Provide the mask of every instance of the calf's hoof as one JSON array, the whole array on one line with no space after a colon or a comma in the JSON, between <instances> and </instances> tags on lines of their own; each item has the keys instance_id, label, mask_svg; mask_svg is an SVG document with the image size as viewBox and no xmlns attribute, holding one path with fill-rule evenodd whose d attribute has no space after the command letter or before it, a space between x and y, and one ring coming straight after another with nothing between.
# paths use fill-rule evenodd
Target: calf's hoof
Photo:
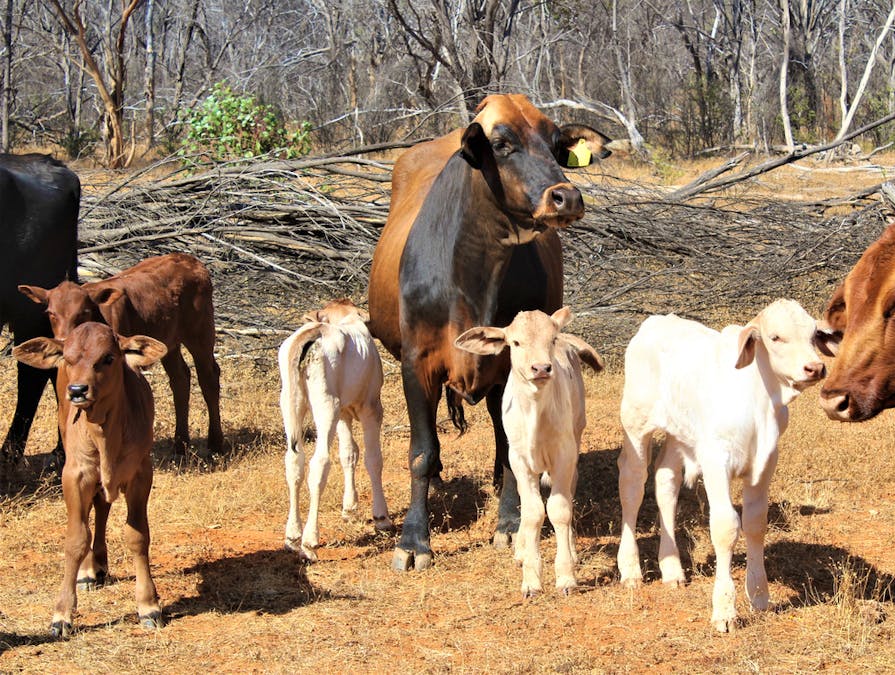
<instances>
[{"instance_id":1,"label":"calf's hoof","mask_svg":"<svg viewBox=\"0 0 895 675\"><path fill-rule=\"evenodd\" d=\"M731 619L713 619L712 623L716 631L720 633L730 633L735 631L736 627L736 618Z\"/></svg>"},{"instance_id":2,"label":"calf's hoof","mask_svg":"<svg viewBox=\"0 0 895 675\"><path fill-rule=\"evenodd\" d=\"M400 548L396 548L393 556L392 569L401 572L408 571L412 568L418 571L422 571L431 567L433 558L431 552L417 553Z\"/></svg>"},{"instance_id":3,"label":"calf's hoof","mask_svg":"<svg viewBox=\"0 0 895 675\"><path fill-rule=\"evenodd\" d=\"M164 627L165 624L162 613L159 609L159 611L154 611L146 615L142 615L138 617L139 621L141 627L147 629L160 629Z\"/></svg>"},{"instance_id":4,"label":"calf's hoof","mask_svg":"<svg viewBox=\"0 0 895 675\"><path fill-rule=\"evenodd\" d=\"M493 547L497 550L503 550L510 547L513 538L511 533L508 532L496 531L493 537L492 542Z\"/></svg>"},{"instance_id":5,"label":"calf's hoof","mask_svg":"<svg viewBox=\"0 0 895 675\"><path fill-rule=\"evenodd\" d=\"M95 576L86 576L82 577L77 580L77 590L82 591L93 591L104 586L106 582L107 576L106 571L100 570L95 573Z\"/></svg>"},{"instance_id":6,"label":"calf's hoof","mask_svg":"<svg viewBox=\"0 0 895 675\"><path fill-rule=\"evenodd\" d=\"M382 517L374 517L373 521L374 529L378 532L395 532L396 530L395 526L387 515Z\"/></svg>"},{"instance_id":7,"label":"calf's hoof","mask_svg":"<svg viewBox=\"0 0 895 675\"><path fill-rule=\"evenodd\" d=\"M622 587L630 589L634 589L639 588L642 584L642 578L638 577L622 577L619 582Z\"/></svg>"},{"instance_id":8,"label":"calf's hoof","mask_svg":"<svg viewBox=\"0 0 895 675\"><path fill-rule=\"evenodd\" d=\"M73 633L73 626L70 622L62 621L55 621L51 624L50 631L50 635L55 638L67 638Z\"/></svg>"}]
</instances>

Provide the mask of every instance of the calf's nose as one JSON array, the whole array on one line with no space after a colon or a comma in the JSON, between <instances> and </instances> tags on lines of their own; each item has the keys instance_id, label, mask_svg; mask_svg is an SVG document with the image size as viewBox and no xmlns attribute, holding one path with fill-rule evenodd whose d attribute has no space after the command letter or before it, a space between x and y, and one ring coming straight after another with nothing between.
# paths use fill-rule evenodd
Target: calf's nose
<instances>
[{"instance_id":1,"label":"calf's nose","mask_svg":"<svg viewBox=\"0 0 895 675\"><path fill-rule=\"evenodd\" d=\"M85 397L89 389L89 385L85 384L71 384L67 387L69 395L69 398L80 398Z\"/></svg>"},{"instance_id":2,"label":"calf's nose","mask_svg":"<svg viewBox=\"0 0 895 675\"><path fill-rule=\"evenodd\" d=\"M552 370L552 365L549 363L545 363L541 364L534 364L531 366L532 374L533 379L549 378L551 374Z\"/></svg>"},{"instance_id":3,"label":"calf's nose","mask_svg":"<svg viewBox=\"0 0 895 675\"><path fill-rule=\"evenodd\" d=\"M820 379L824 377L826 373L824 364L818 361L809 363L804 366L805 375L814 379Z\"/></svg>"}]
</instances>

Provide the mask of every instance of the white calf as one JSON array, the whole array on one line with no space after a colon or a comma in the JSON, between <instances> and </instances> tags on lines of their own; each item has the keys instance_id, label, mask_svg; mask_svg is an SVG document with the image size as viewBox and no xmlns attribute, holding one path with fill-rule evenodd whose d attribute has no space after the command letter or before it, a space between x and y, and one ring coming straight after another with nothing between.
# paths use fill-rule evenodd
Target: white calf
<instances>
[{"instance_id":1,"label":"white calf","mask_svg":"<svg viewBox=\"0 0 895 675\"><path fill-rule=\"evenodd\" d=\"M601 358L590 346L575 336L559 333L572 317L569 308L562 308L550 316L538 311L520 312L506 329L491 327L475 327L461 334L454 343L459 348L482 355L499 354L506 346L510 347L511 369L502 400L503 423L509 442L509 461L517 482L521 503L521 523L515 542L515 557L523 566L522 594L527 597L541 590L542 565L539 550L539 536L545 513L539 489L539 477L546 472L551 479L551 493L547 501L547 513L556 533L557 551L555 562L556 585L563 593L576 586L574 567L576 560L574 534L571 526L573 497L577 478L577 462L581 436L585 426L584 391L579 358L599 372L603 366Z\"/></svg>"},{"instance_id":2,"label":"white calf","mask_svg":"<svg viewBox=\"0 0 895 675\"><path fill-rule=\"evenodd\" d=\"M343 517L347 517L358 508L354 474L359 452L352 435L352 420L359 420L363 428L365 465L372 485L374 527L378 530L391 530L393 526L389 518L381 481L382 461L380 438L382 419L380 395L383 379L381 362L373 340L365 324L368 315L347 300L337 300L304 317L307 322L282 344L279 351L279 365L282 383L280 402L287 440L285 463L290 504L285 533L285 546L309 561L317 560L319 502L330 468L329 448L338 433L340 459L344 474ZM317 430L316 449L310 461L308 474L309 502L308 518L303 531L299 509L300 484L304 475L305 456L302 445L302 425L309 407Z\"/></svg>"},{"instance_id":3,"label":"white calf","mask_svg":"<svg viewBox=\"0 0 895 675\"><path fill-rule=\"evenodd\" d=\"M716 629L725 633L736 625L735 590L729 567L741 524L730 498L730 481L736 476L743 480L742 526L747 546L746 593L754 609L765 610L770 602L764 563L764 539L767 527L768 489L778 457L778 440L788 424L788 405L801 391L825 377L825 368L814 348L829 354L826 344L832 337L818 330L816 323L794 300L776 300L745 326L727 326L721 333L674 315L648 317L631 341L625 354L625 381L620 415L625 436L619 461L619 487L623 516L618 562L622 584L638 586L642 579L635 533L637 514L643 497L652 433L663 430L667 438L656 463L655 480L660 522L659 565L664 583L682 586L685 580L675 539L675 511L682 477L691 487L701 471L710 507L710 533L716 556L712 622Z\"/></svg>"}]
</instances>

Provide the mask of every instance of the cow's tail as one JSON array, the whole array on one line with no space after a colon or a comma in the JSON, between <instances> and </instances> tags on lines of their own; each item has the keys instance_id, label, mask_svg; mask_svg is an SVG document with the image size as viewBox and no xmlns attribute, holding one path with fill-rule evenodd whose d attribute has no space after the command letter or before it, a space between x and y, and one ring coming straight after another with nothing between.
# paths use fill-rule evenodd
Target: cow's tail
<instances>
[{"instance_id":1,"label":"cow's tail","mask_svg":"<svg viewBox=\"0 0 895 675\"><path fill-rule=\"evenodd\" d=\"M452 423L462 436L468 429L468 424L465 419L465 415L462 402L460 395L449 387L445 387L445 395L448 412Z\"/></svg>"}]
</instances>

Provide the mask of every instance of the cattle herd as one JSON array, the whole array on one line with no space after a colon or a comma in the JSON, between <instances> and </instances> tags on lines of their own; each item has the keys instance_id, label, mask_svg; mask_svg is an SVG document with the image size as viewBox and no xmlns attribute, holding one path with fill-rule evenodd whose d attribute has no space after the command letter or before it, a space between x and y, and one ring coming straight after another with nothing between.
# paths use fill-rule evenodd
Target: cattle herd
<instances>
[{"instance_id":1,"label":"cattle herd","mask_svg":"<svg viewBox=\"0 0 895 675\"><path fill-rule=\"evenodd\" d=\"M382 368L374 337L398 360L410 424L410 500L393 558L394 570L424 569L431 565L428 491L442 469L435 415L443 392L453 424L466 428L463 406L485 399L495 434L494 482L499 491L499 515L493 542L498 549L513 543L526 596L543 590L539 535L546 512L556 533L555 586L563 593L576 586L573 508L580 440L586 423L582 364L601 371L604 362L590 344L562 331L573 315L563 304L562 251L557 231L583 216L584 198L562 171L609 155L610 139L585 125L556 126L521 95L487 96L468 127L409 149L394 164L390 213L374 252L369 283L369 313L342 298L305 315L303 325L280 346L281 408L286 435L285 470L289 499L284 545L308 561L316 560L319 502L330 468L330 447L337 436L344 477L343 514L358 509L354 475L360 452L351 430L356 419L363 429L364 463L371 479L373 525L378 530L394 530L381 484ZM176 413L175 453L187 449L190 376L180 345L191 352L209 419L207 450L218 453L223 446L211 279L202 262L187 254L153 257L105 281L77 284L77 219L80 188L76 174L43 155L0 155L1 320L13 331L18 373L16 409L2 451L2 479L20 456L46 379L55 381L67 522L63 580L50 629L56 637L70 634L77 592L103 583L109 568L105 531L112 502L123 492L127 506L126 542L135 560L138 617L147 628L165 625L149 567L147 503L152 483L153 398L141 369L161 360L169 379ZM895 404L895 224L865 252L828 304L825 320L817 322L792 300L777 300L744 325L716 331L673 315L648 317L627 348L620 416L625 439L619 460L619 492L623 517L617 564L622 585L638 585L642 579L635 529L655 432L665 434L654 472L661 530L659 565L664 583L679 585L685 581L675 540L675 513L680 487L702 475L710 507L710 533L717 560L711 622L722 633L736 625L735 591L730 569L734 545L742 529L747 545L746 595L755 610L769 605L764 556L769 488L792 399L827 375L818 352L835 357L819 398L830 419L860 422ZM309 411L317 430L316 449L307 464L309 510L303 527L298 503L305 470L302 425ZM731 480L743 482L742 519L731 504ZM540 491L549 485L546 509Z\"/></svg>"}]
</instances>

